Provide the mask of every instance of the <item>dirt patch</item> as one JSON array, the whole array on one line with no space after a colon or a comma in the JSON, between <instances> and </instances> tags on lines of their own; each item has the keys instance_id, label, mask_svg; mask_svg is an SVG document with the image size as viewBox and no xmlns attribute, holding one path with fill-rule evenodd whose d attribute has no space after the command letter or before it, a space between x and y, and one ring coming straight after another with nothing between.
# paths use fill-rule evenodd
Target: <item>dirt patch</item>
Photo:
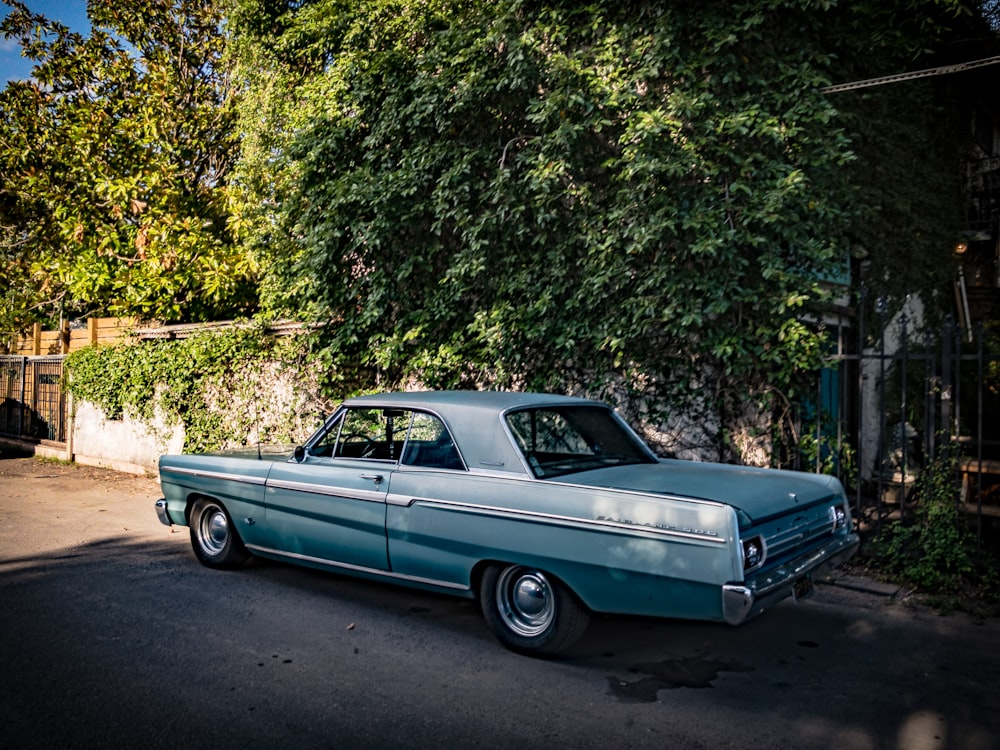
<instances>
[{"instance_id":1,"label":"dirt patch","mask_svg":"<svg viewBox=\"0 0 1000 750\"><path fill-rule=\"evenodd\" d=\"M95 483L109 489L113 488L131 494L142 495L159 492L159 485L156 478L139 476L96 467L87 466L56 460L31 456L12 448L0 446L0 479L20 479L28 481L45 479L54 488L64 487L70 490L82 482Z\"/></svg>"}]
</instances>

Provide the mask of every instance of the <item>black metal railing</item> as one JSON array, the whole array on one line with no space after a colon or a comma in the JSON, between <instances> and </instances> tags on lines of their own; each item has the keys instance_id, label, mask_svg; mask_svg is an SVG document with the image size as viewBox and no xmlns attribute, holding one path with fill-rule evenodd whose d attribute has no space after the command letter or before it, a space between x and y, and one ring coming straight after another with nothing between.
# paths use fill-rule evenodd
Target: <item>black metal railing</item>
<instances>
[{"instance_id":1,"label":"black metal railing","mask_svg":"<svg viewBox=\"0 0 1000 750\"><path fill-rule=\"evenodd\" d=\"M841 349L832 359L817 388L819 409L812 405L800 428L823 444L826 459L822 469L837 475L851 492L856 517L880 519L887 513L906 514L918 474L946 452L957 457L956 500L973 517L981 539L984 529L1000 517L1000 394L1000 337L981 324L968 328L948 319L938 329L921 328L905 314L890 318L876 308L875 321L867 328L862 314L850 332L855 345ZM820 454L817 450L806 459L799 457L800 469L820 471Z\"/></svg>"},{"instance_id":2,"label":"black metal railing","mask_svg":"<svg viewBox=\"0 0 1000 750\"><path fill-rule=\"evenodd\" d=\"M21 439L66 442L66 396L62 385L64 356L27 357L17 356L0 356L0 435Z\"/></svg>"}]
</instances>

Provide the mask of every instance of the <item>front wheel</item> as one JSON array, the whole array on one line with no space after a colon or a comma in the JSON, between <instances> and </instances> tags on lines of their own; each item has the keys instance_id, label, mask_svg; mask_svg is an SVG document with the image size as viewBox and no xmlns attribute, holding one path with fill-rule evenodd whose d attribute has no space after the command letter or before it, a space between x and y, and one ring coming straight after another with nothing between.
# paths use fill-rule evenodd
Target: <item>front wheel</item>
<instances>
[{"instance_id":1,"label":"front wheel","mask_svg":"<svg viewBox=\"0 0 1000 750\"><path fill-rule=\"evenodd\" d=\"M235 568L244 564L249 555L232 524L231 519L223 506L215 500L201 499L196 502L192 509L189 520L191 541L194 552L199 561L208 567L221 568Z\"/></svg>"},{"instance_id":2,"label":"front wheel","mask_svg":"<svg viewBox=\"0 0 1000 750\"><path fill-rule=\"evenodd\" d=\"M589 622L588 612L562 584L543 571L531 567L512 565L506 566L496 565L488 568L483 575L480 590L480 604L487 623L494 635L507 647L520 653L540 655L556 654L572 645L582 636Z\"/></svg>"}]
</instances>

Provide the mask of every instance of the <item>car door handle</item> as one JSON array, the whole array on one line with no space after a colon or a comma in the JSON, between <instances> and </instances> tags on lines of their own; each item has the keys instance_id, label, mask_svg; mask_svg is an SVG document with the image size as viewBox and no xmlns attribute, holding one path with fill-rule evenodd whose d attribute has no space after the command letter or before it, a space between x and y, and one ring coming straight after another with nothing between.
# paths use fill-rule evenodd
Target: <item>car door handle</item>
<instances>
[{"instance_id":1,"label":"car door handle","mask_svg":"<svg viewBox=\"0 0 1000 750\"><path fill-rule=\"evenodd\" d=\"M360 478L372 481L376 484L380 484L383 480L383 475L379 474L361 474Z\"/></svg>"}]
</instances>

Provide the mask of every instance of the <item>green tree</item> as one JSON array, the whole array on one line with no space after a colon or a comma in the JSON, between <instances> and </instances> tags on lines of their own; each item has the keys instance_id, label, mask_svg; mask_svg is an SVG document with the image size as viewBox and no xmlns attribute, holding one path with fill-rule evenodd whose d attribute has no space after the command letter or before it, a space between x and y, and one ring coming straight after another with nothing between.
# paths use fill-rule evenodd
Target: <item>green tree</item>
<instances>
[{"instance_id":1,"label":"green tree","mask_svg":"<svg viewBox=\"0 0 1000 750\"><path fill-rule=\"evenodd\" d=\"M823 296L817 278L843 255L843 164L851 155L830 103L817 89L829 81L823 58L801 40L821 34L822 17L794 3L745 4L563 3L405 3L370 1L285 5L245 2L234 18L253 88L247 131L262 97L276 114L263 138L282 194L250 204L277 207L260 217L264 248L290 259L299 283L297 305L330 320L325 349L339 373L375 372L390 384L414 375L435 386L478 382L564 389L577 382L594 391L605 378L652 378L660 396L722 404L769 384L789 390L797 373L818 363L821 339L801 321L805 307ZM277 105L275 81L296 79L296 95ZM256 37L257 28L286 30Z\"/></svg>"},{"instance_id":2,"label":"green tree","mask_svg":"<svg viewBox=\"0 0 1000 750\"><path fill-rule=\"evenodd\" d=\"M894 109L822 93L827 84L904 69L948 33L964 6L950 0L891 3L772 0L753 2L556 2L425 0L236 0L232 16L238 75L246 93L241 119L245 148L239 169L240 213L248 246L269 272L263 293L266 306L327 322L322 349L342 390L360 384L390 386L415 378L431 386L495 385L600 392L610 382L637 388L658 406L701 406L719 421L719 442L751 410L769 411L796 398L824 355L824 332L814 321L828 293L819 279L846 266L850 240L888 254L876 271L900 263L921 277L942 250L935 244L948 220L913 198L908 163L934 161L934 154L886 150L865 138L893 124ZM932 119L909 123L905 141L935 149ZM880 243L891 231L920 239Z\"/></svg>"},{"instance_id":3,"label":"green tree","mask_svg":"<svg viewBox=\"0 0 1000 750\"><path fill-rule=\"evenodd\" d=\"M31 80L11 82L0 94L0 240L5 261L2 280L11 291L4 311L12 328L59 314L106 313L174 321L208 319L252 312L255 307L255 269L234 241L230 222L228 180L238 143L234 127L234 94L223 60L224 42L220 4L207 0L155 0L143 3L91 0L87 9L94 30L87 37L35 14L17 0L3 0L12 9L0 27L5 38L16 40L35 65Z\"/></svg>"}]
</instances>

